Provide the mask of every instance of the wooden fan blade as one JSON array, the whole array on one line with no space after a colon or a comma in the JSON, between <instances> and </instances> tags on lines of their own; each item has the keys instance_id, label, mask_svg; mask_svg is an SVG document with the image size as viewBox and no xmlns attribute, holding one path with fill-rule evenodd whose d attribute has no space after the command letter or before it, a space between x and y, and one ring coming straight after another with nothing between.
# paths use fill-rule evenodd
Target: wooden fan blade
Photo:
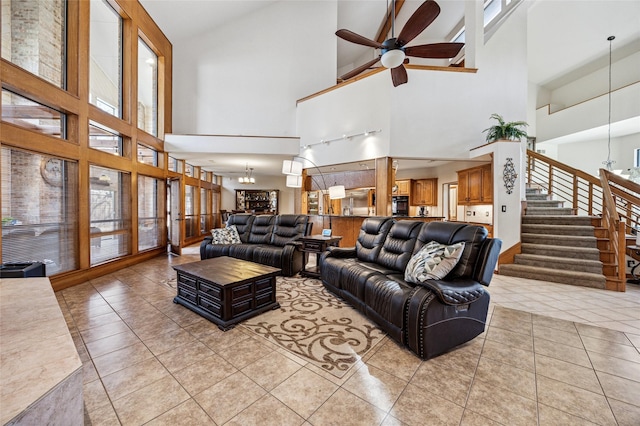
<instances>
[{"instance_id":1,"label":"wooden fan blade","mask_svg":"<svg viewBox=\"0 0 640 426\"><path fill-rule=\"evenodd\" d=\"M428 44L409 47L405 47L405 55L410 56L424 58L451 58L456 56L464 46L464 43L435 43L433 44Z\"/></svg>"},{"instance_id":2,"label":"wooden fan blade","mask_svg":"<svg viewBox=\"0 0 640 426\"><path fill-rule=\"evenodd\" d=\"M440 8L436 2L432 0L427 0L419 7L409 19L400 33L397 39L397 42L400 46L404 46L417 36L436 19L440 12Z\"/></svg>"},{"instance_id":3,"label":"wooden fan blade","mask_svg":"<svg viewBox=\"0 0 640 426\"><path fill-rule=\"evenodd\" d=\"M408 78L406 70L403 64L397 67L392 69L391 70L391 75L394 87L396 87L402 84L404 84L408 82Z\"/></svg>"},{"instance_id":4,"label":"wooden fan blade","mask_svg":"<svg viewBox=\"0 0 640 426\"><path fill-rule=\"evenodd\" d=\"M355 33L349 30L343 29L339 29L335 34L339 37L345 40L357 44L377 48L382 48L382 44Z\"/></svg>"},{"instance_id":5,"label":"wooden fan blade","mask_svg":"<svg viewBox=\"0 0 640 426\"><path fill-rule=\"evenodd\" d=\"M358 75L369 68L380 60L380 57L378 57L373 60L366 63L345 74L340 77L341 80L347 80Z\"/></svg>"}]
</instances>

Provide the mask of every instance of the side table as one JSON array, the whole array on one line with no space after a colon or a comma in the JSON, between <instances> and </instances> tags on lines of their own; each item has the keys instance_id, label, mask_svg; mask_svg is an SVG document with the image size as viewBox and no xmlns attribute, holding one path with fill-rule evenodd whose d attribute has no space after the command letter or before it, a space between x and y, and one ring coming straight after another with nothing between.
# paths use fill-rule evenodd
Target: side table
<instances>
[{"instance_id":1,"label":"side table","mask_svg":"<svg viewBox=\"0 0 640 426\"><path fill-rule=\"evenodd\" d=\"M303 277L320 278L320 269L319 264L320 254L326 250L330 246L338 246L339 242L342 238L342 236L337 236L325 237L321 235L314 235L302 237L298 240L302 243L301 250L304 254L303 269L299 272ZM316 266L308 269L306 267L308 253L316 253Z\"/></svg>"}]
</instances>

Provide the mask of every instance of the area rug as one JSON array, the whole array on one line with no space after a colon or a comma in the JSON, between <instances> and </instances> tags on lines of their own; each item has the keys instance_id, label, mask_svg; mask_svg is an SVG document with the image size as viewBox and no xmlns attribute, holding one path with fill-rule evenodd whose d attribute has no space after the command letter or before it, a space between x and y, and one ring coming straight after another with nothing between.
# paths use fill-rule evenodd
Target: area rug
<instances>
[{"instance_id":1,"label":"area rug","mask_svg":"<svg viewBox=\"0 0 640 426\"><path fill-rule=\"evenodd\" d=\"M327 291L323 286L320 280L296 277L277 277L277 299L282 308L261 314L242 323L244 327L293 353L339 378L344 376L362 357L379 343L385 335L379 328L349 305Z\"/></svg>"}]
</instances>

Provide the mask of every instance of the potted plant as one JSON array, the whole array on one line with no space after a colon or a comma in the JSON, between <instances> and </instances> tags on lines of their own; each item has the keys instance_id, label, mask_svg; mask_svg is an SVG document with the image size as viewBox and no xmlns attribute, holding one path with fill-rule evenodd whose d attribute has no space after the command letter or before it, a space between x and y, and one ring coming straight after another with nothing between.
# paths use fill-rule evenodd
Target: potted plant
<instances>
[{"instance_id":1,"label":"potted plant","mask_svg":"<svg viewBox=\"0 0 640 426\"><path fill-rule=\"evenodd\" d=\"M486 139L487 143L491 143L501 139L512 140L520 140L524 137L527 138L527 133L523 128L529 125L525 121L505 122L501 115L493 113L490 118L498 121L499 123L482 131L487 133Z\"/></svg>"}]
</instances>

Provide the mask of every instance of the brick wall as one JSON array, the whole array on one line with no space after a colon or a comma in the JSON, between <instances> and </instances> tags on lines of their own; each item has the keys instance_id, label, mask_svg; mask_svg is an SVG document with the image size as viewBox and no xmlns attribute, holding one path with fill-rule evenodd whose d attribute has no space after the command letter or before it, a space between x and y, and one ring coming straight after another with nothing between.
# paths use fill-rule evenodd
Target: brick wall
<instances>
[{"instance_id":1,"label":"brick wall","mask_svg":"<svg viewBox=\"0 0 640 426\"><path fill-rule=\"evenodd\" d=\"M62 86L62 73L64 18L64 0L2 0L2 9L3 31L2 37L3 47L2 55L13 63L37 75L58 86Z\"/></svg>"}]
</instances>

